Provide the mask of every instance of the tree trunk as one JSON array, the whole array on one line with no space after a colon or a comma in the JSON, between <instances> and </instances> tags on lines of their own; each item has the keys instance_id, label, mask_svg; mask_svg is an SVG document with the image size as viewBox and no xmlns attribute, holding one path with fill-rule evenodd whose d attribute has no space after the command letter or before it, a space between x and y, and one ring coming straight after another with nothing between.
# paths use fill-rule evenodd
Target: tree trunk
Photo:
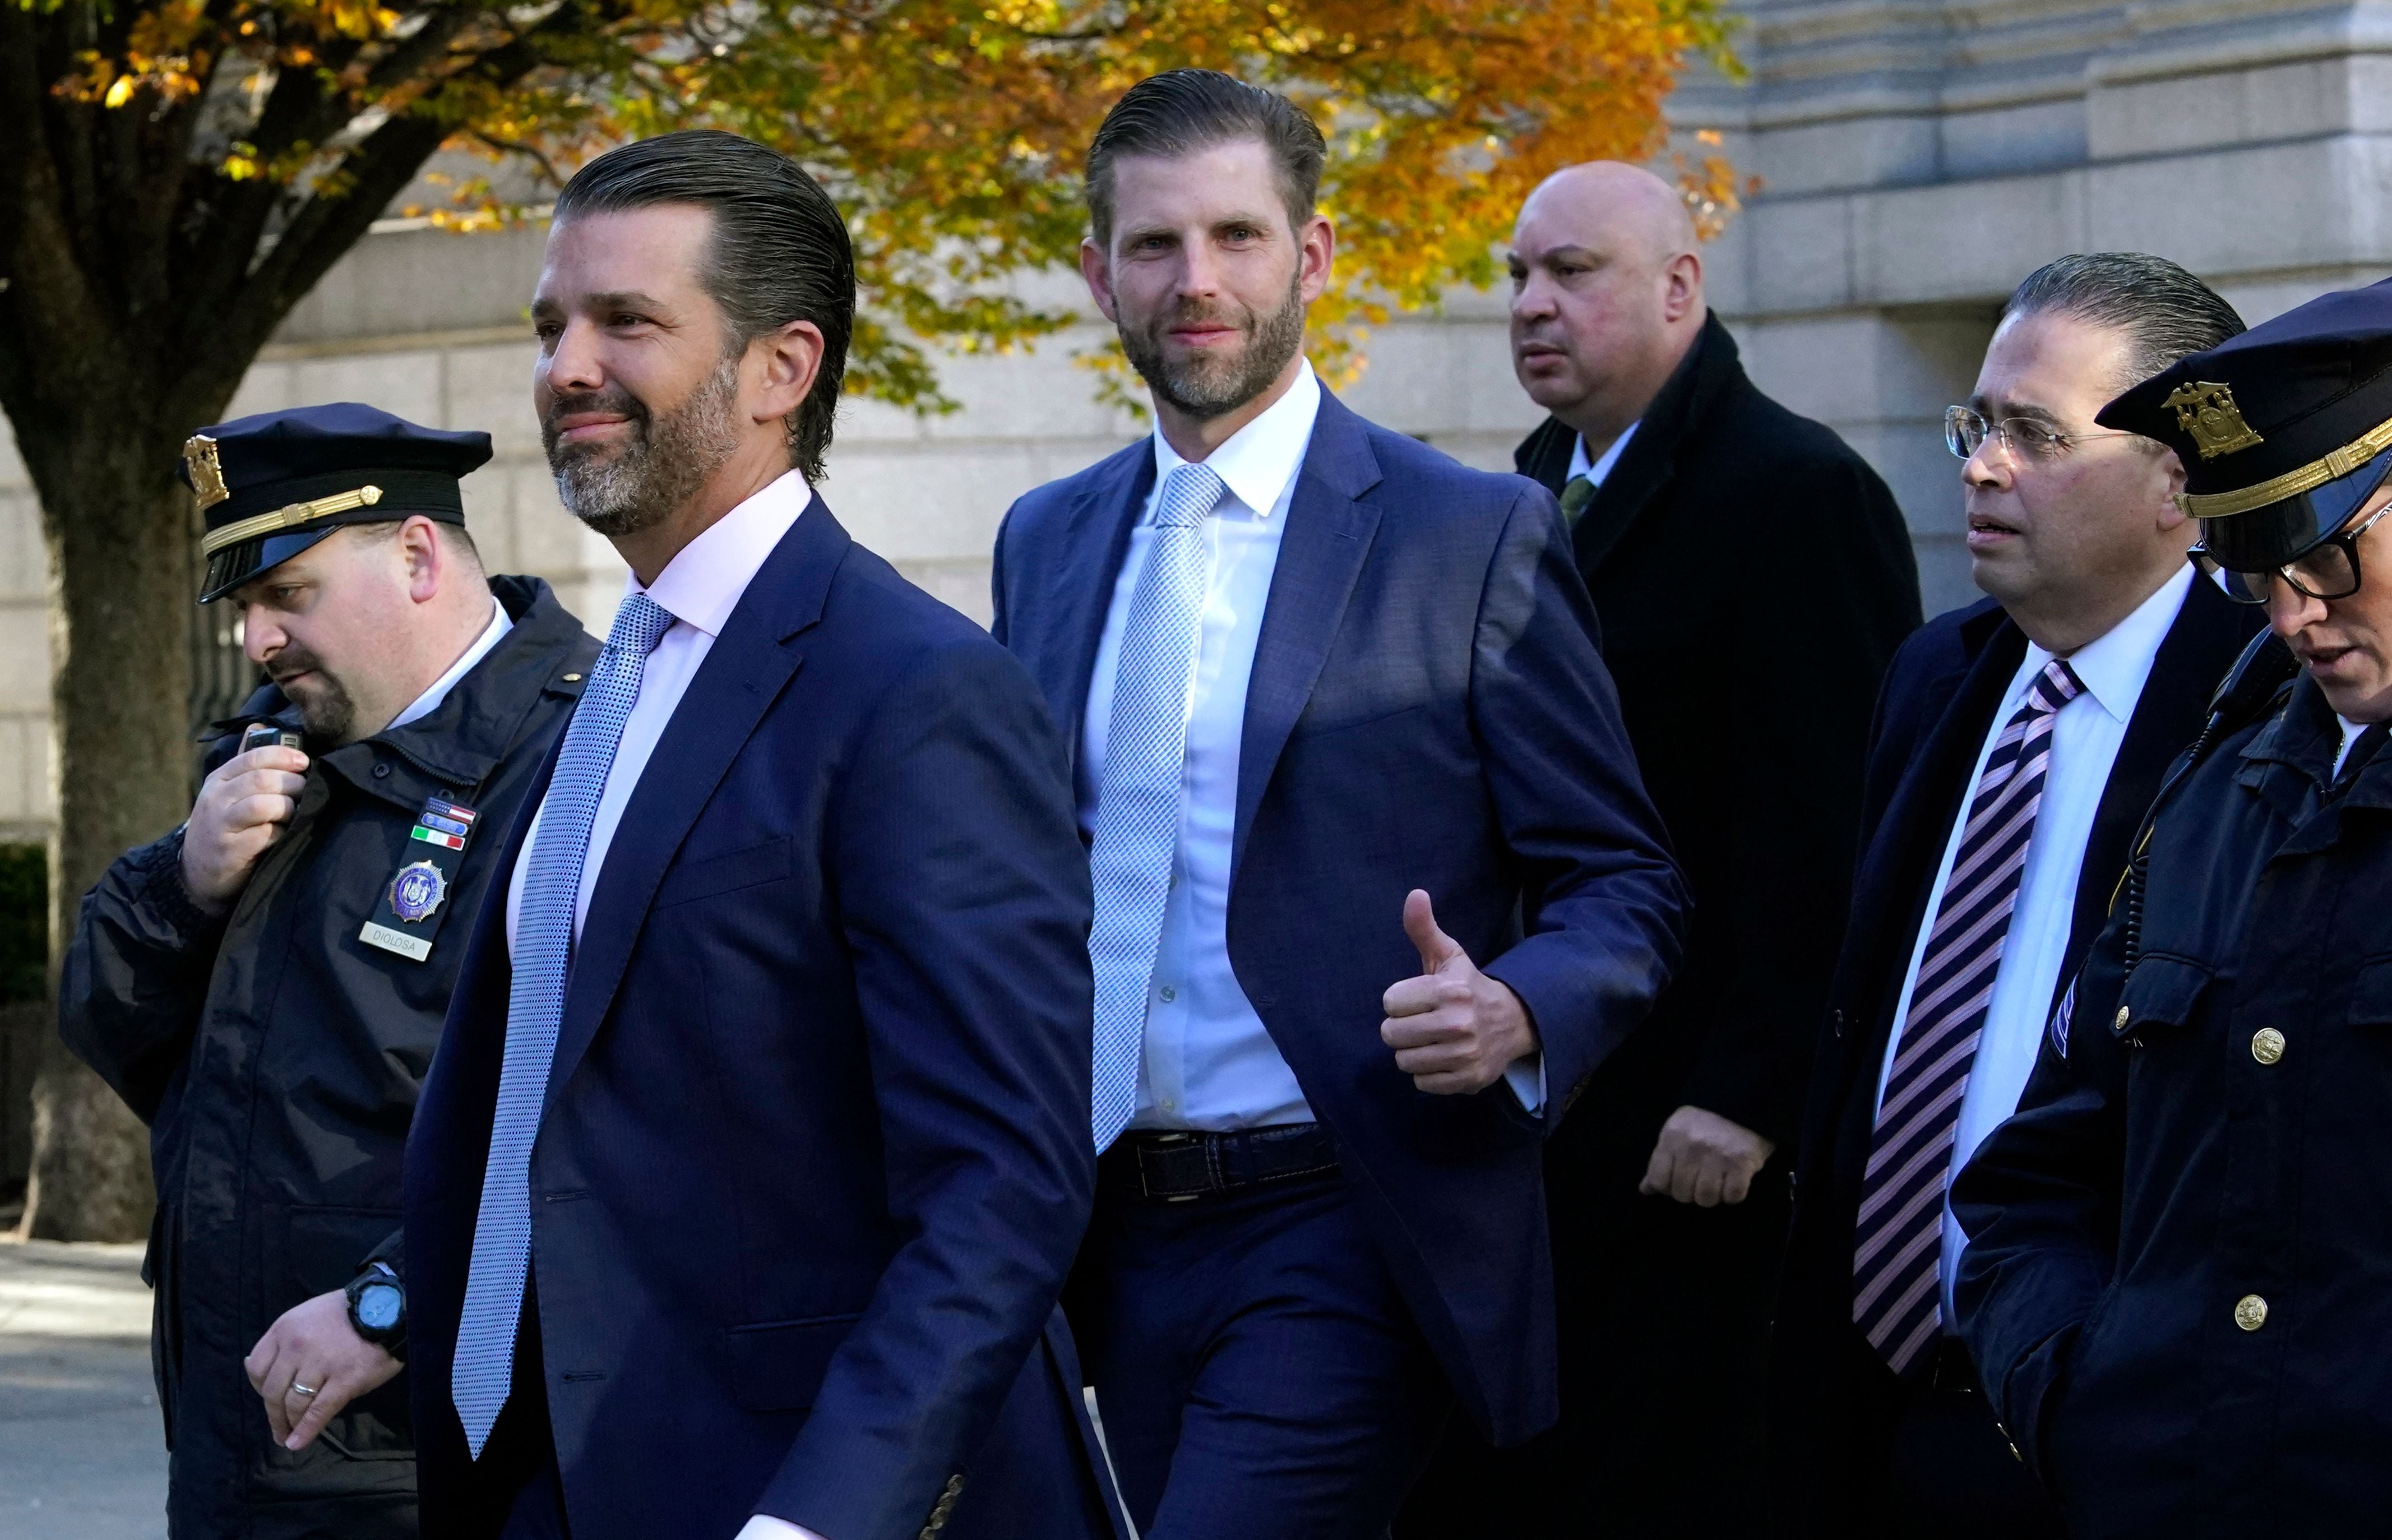
<instances>
[{"instance_id":1,"label":"tree trunk","mask_svg":"<svg viewBox=\"0 0 2392 1540\"><path fill-rule=\"evenodd\" d=\"M159 838L188 816L193 754L188 725L189 608L198 594L189 496L173 477L184 430L125 408L144 393L138 365L127 365L120 390L51 419L63 432L19 437L40 497L50 576L51 724L58 822L49 862L53 955L73 935L81 897L124 851ZM98 1077L66 1052L51 1030L34 1087L34 1153L22 1233L40 1239L126 1240L145 1235L154 1200L146 1130Z\"/></svg>"}]
</instances>

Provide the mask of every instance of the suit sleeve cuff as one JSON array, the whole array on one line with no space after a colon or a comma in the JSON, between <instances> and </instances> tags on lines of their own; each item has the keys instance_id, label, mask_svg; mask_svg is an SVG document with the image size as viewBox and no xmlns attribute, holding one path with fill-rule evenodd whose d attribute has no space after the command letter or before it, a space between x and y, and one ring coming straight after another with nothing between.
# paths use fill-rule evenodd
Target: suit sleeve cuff
<instances>
[{"instance_id":1,"label":"suit sleeve cuff","mask_svg":"<svg viewBox=\"0 0 2392 1540\"><path fill-rule=\"evenodd\" d=\"M815 1532L786 1520L767 1515L759 1514L752 1517L738 1533L734 1540L826 1540Z\"/></svg>"},{"instance_id":2,"label":"suit sleeve cuff","mask_svg":"<svg viewBox=\"0 0 2392 1540\"><path fill-rule=\"evenodd\" d=\"M1726 1119L1778 1144L1787 1143L1800 1107L1789 1088L1771 1083L1777 1077L1774 1066L1737 1066L1727 1068L1704 1065L1690 1079L1680 1101Z\"/></svg>"},{"instance_id":3,"label":"suit sleeve cuff","mask_svg":"<svg viewBox=\"0 0 2392 1540\"><path fill-rule=\"evenodd\" d=\"M1541 1116L1546 1094L1543 1056L1540 1052L1518 1059L1503 1072L1503 1079L1525 1110L1533 1116Z\"/></svg>"},{"instance_id":4,"label":"suit sleeve cuff","mask_svg":"<svg viewBox=\"0 0 2392 1540\"><path fill-rule=\"evenodd\" d=\"M141 854L144 868L139 886L140 901L184 948L214 942L225 927L228 913L213 913L202 907L189 893L183 877L182 855L187 829L180 827Z\"/></svg>"}]
</instances>

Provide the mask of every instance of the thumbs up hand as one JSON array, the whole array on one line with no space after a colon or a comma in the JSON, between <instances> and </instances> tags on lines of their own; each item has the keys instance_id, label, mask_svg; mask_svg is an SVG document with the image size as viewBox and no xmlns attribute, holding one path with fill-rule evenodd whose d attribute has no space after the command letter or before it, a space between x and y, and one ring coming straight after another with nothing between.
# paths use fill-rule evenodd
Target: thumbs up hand
<instances>
[{"instance_id":1,"label":"thumbs up hand","mask_svg":"<svg viewBox=\"0 0 2392 1540\"><path fill-rule=\"evenodd\" d=\"M1494 1084L1514 1061L1538 1051L1540 1044L1524 1005L1508 986L1480 972L1461 946L1437 926L1429 894L1415 889L1406 898L1402 917L1404 930L1421 955L1422 973L1389 986L1384 997L1383 1041L1395 1051L1397 1067L1411 1077L1420 1090L1434 1094L1470 1094Z\"/></svg>"}]
</instances>

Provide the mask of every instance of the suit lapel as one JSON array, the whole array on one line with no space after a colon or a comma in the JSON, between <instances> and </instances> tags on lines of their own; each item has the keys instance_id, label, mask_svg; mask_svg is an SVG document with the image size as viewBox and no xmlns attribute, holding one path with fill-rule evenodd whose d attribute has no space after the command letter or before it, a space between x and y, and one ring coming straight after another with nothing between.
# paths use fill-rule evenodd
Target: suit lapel
<instances>
[{"instance_id":1,"label":"suit lapel","mask_svg":"<svg viewBox=\"0 0 2392 1540\"><path fill-rule=\"evenodd\" d=\"M1549 416L1514 451L1515 471L1539 482L1557 496L1564 489L1578 435L1560 420Z\"/></svg>"},{"instance_id":2,"label":"suit lapel","mask_svg":"<svg viewBox=\"0 0 2392 1540\"><path fill-rule=\"evenodd\" d=\"M2197 574L2163 642L2126 727L2096 814L2080 873L2070 934L2052 1003L2055 1007L2108 917L2111 900L2130 855L2127 845L2157 793L2160 779L2175 758L2192 744L2205 720L2210 698L2260 623L2261 610L2233 604L2205 577Z\"/></svg>"},{"instance_id":3,"label":"suit lapel","mask_svg":"<svg viewBox=\"0 0 2392 1540\"><path fill-rule=\"evenodd\" d=\"M1126 549L1154 477L1154 452L1150 440L1143 440L1105 463L1072 505L1059 541L1060 554L1047 579L1046 610L1054 619L1038 672L1063 737L1069 760L1076 775L1090 680Z\"/></svg>"},{"instance_id":4,"label":"suit lapel","mask_svg":"<svg viewBox=\"0 0 2392 1540\"><path fill-rule=\"evenodd\" d=\"M852 542L817 498L792 527L754 577L680 700L622 815L605 857L574 956L547 1094L550 1107L587 1051L610 1006L656 891L677 851L753 731L803 662L800 635L819 620L831 580Z\"/></svg>"},{"instance_id":5,"label":"suit lapel","mask_svg":"<svg viewBox=\"0 0 2392 1540\"><path fill-rule=\"evenodd\" d=\"M1324 390L1290 510L1271 582L1248 687L1242 730L1231 871L1234 882L1257 805L1322 668L1374 536L1381 509L1358 498L1380 479L1363 422Z\"/></svg>"},{"instance_id":6,"label":"suit lapel","mask_svg":"<svg viewBox=\"0 0 2392 1540\"><path fill-rule=\"evenodd\" d=\"M1641 429L1587 506L1573 534L1574 550L1581 572L1591 584L1607 559L1616 552L1659 491L1672 478L1676 465L1669 444L1648 441Z\"/></svg>"},{"instance_id":7,"label":"suit lapel","mask_svg":"<svg viewBox=\"0 0 2392 1540\"><path fill-rule=\"evenodd\" d=\"M1870 1004L1869 1029L1847 1038L1856 1046L1851 1065L1874 1067L1882 1058L1892 1011L1910 951L1926 919L1926 904L1959 810L1971 790L1970 774L2008 682L2025 657L2026 637L1998 608L1984 617L1988 629L1957 677L1929 687L1950 690L1949 702L1899 782L1878 828L1878 846L1892 845L1891 868L1878 880L1895 903L1870 938L1879 954L1860 976L1886 980L1885 996Z\"/></svg>"},{"instance_id":8,"label":"suit lapel","mask_svg":"<svg viewBox=\"0 0 2392 1540\"><path fill-rule=\"evenodd\" d=\"M1575 531L1574 549L1581 573L1592 587L1605 563L1620 548L1659 492L1674 477L1680 450L1694 428L1710 414L1720 399L1744 377L1735 342L1714 314L1709 316L1696 340L1640 420L1626 449L1589 504Z\"/></svg>"}]
</instances>

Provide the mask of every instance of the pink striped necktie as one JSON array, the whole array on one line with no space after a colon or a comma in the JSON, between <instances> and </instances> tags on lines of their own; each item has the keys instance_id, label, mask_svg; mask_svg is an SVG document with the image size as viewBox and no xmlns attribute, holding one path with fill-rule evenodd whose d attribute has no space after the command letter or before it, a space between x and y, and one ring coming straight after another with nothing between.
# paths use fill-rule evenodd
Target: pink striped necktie
<instances>
[{"instance_id":1,"label":"pink striped necktie","mask_svg":"<svg viewBox=\"0 0 2392 1540\"><path fill-rule=\"evenodd\" d=\"M1858 1216L1854 1264L1853 1320L1896 1374L1905 1374L1932 1346L1942 1322L1940 1271L1944 1198L1960 1109L2015 907L2048 770L2055 716L2084 686L2066 662L2054 659L2038 674L1986 758L1929 937L1877 1118Z\"/></svg>"}]
</instances>

